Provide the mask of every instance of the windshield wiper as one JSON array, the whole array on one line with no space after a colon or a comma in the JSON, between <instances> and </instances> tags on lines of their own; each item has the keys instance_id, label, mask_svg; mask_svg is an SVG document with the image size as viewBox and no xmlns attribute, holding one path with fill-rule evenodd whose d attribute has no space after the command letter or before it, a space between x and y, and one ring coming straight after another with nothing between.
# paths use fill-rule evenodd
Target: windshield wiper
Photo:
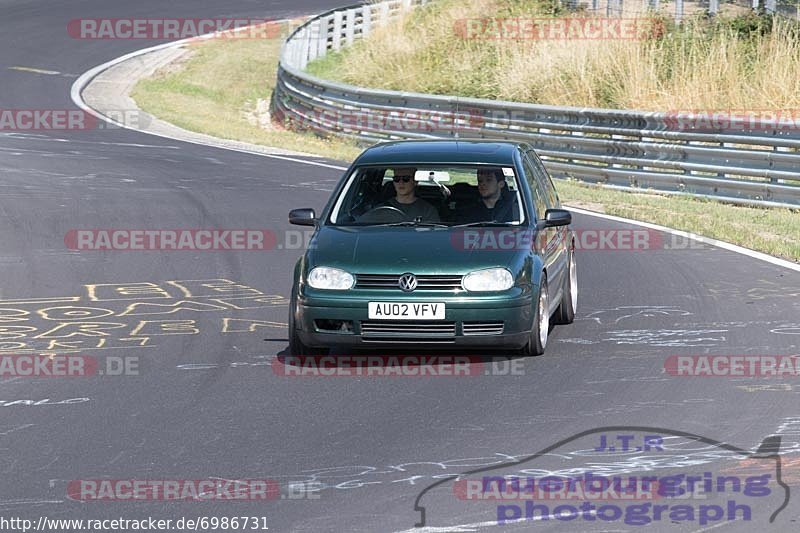
<instances>
[{"instance_id":1,"label":"windshield wiper","mask_svg":"<svg viewBox=\"0 0 800 533\"><path fill-rule=\"evenodd\" d=\"M402 226L425 227L450 227L449 225L441 223L429 222L405 221L400 222L386 223L373 224L369 224L368 226L375 227L395 227Z\"/></svg>"},{"instance_id":2,"label":"windshield wiper","mask_svg":"<svg viewBox=\"0 0 800 533\"><path fill-rule=\"evenodd\" d=\"M481 221L477 222L466 223L452 226L450 227L454 228L470 227L487 226L512 226L512 223L493 221ZM513 225L513 227L520 227L522 226Z\"/></svg>"}]
</instances>

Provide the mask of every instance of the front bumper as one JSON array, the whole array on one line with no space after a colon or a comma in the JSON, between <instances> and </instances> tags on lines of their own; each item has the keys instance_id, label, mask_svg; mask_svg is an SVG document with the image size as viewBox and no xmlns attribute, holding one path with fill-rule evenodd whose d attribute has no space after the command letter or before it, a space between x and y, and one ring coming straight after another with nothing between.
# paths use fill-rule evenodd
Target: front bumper
<instances>
[{"instance_id":1,"label":"front bumper","mask_svg":"<svg viewBox=\"0 0 800 533\"><path fill-rule=\"evenodd\" d=\"M300 296L297 302L294 319L300 339L306 346L368 348L373 347L396 348L430 347L453 348L479 347L497 349L514 349L522 347L528 342L533 310L530 294L515 288L507 294L458 296L442 295L435 292L417 293L412 297L381 293L338 296L328 293ZM368 301L385 301L402 303L445 302L445 320L372 320L368 318Z\"/></svg>"}]
</instances>

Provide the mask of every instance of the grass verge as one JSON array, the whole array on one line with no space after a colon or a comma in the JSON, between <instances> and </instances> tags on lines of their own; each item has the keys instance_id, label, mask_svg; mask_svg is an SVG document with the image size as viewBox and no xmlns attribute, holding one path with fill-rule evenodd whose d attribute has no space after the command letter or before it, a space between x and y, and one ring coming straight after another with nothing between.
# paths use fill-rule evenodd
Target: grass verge
<instances>
[{"instance_id":1,"label":"grass verge","mask_svg":"<svg viewBox=\"0 0 800 533\"><path fill-rule=\"evenodd\" d=\"M281 39L269 40L209 41L192 46L192 55L180 65L173 65L138 83L132 95L142 109L186 129L224 138L295 150L346 161L352 160L361 150L345 142L324 140L313 135L295 133L267 123L259 127L259 108L271 98ZM620 192L578 182L559 180L557 185L562 202L587 209L663 225L711 237L798 262L800 258L800 212L783 209L765 209L741 207L685 197Z\"/></svg>"},{"instance_id":2,"label":"grass verge","mask_svg":"<svg viewBox=\"0 0 800 533\"><path fill-rule=\"evenodd\" d=\"M558 180L556 184L561 201L574 206L613 215L648 222L714 238L796 262L800 262L800 212L787 209L769 209L738 206L689 197L621 192L571 180Z\"/></svg>"},{"instance_id":3,"label":"grass verge","mask_svg":"<svg viewBox=\"0 0 800 533\"><path fill-rule=\"evenodd\" d=\"M352 144L294 133L268 121L268 107L274 86L280 48L284 38L273 39L211 40L190 45L190 56L178 64L172 64L156 72L151 78L139 80L131 94L140 108L166 121L185 129L218 137L319 155L341 160L352 160L361 150Z\"/></svg>"},{"instance_id":4,"label":"grass verge","mask_svg":"<svg viewBox=\"0 0 800 533\"><path fill-rule=\"evenodd\" d=\"M725 4L725 13L711 19L695 14L678 27L665 13L631 14L627 21L638 21L629 39L612 32L598 39L582 31L588 14L567 12L554 0L437 0L373 32L370 37L310 65L309 71L321 77L364 87L485 98L551 105L649 110L791 110L800 107L800 22L763 16ZM525 30L528 26L513 21L549 21L558 19L566 28L577 28L569 39L544 29L539 33ZM595 18L599 27L611 29L613 19Z\"/></svg>"}]
</instances>

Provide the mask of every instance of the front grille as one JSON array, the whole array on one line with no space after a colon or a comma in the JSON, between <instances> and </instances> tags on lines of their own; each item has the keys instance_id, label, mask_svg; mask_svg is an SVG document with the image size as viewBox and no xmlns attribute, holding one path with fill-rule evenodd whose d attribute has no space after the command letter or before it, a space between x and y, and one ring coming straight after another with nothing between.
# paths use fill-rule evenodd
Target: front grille
<instances>
[{"instance_id":1,"label":"front grille","mask_svg":"<svg viewBox=\"0 0 800 533\"><path fill-rule=\"evenodd\" d=\"M456 275L417 275L417 287L414 291L427 290L453 291L462 289L462 276ZM393 289L400 290L398 283L400 275L357 274L355 288L360 289Z\"/></svg>"},{"instance_id":2,"label":"front grille","mask_svg":"<svg viewBox=\"0 0 800 533\"><path fill-rule=\"evenodd\" d=\"M361 321L361 334L363 342L400 343L453 343L455 339L455 322L402 321Z\"/></svg>"},{"instance_id":3,"label":"front grille","mask_svg":"<svg viewBox=\"0 0 800 533\"><path fill-rule=\"evenodd\" d=\"M499 335L503 333L504 325L503 321L494 321L492 322L464 322L462 326L463 331L463 335L467 336L474 335Z\"/></svg>"}]
</instances>

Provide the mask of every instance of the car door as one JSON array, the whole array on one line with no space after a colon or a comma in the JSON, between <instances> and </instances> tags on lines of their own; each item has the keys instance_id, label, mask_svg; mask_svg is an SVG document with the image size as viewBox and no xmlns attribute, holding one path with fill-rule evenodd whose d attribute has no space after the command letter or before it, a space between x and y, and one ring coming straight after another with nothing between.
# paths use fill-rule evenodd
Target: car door
<instances>
[{"instance_id":1,"label":"car door","mask_svg":"<svg viewBox=\"0 0 800 533\"><path fill-rule=\"evenodd\" d=\"M564 285L564 279L568 263L568 226L541 228L539 239L541 239L548 269L551 305L557 301L558 292ZM525 159L533 174L536 187L530 187L539 198L538 202L542 205L536 209L557 209L561 208L560 202L550 177L541 161L533 150L527 149L525 153ZM544 219L543 212L540 220Z\"/></svg>"}]
</instances>

